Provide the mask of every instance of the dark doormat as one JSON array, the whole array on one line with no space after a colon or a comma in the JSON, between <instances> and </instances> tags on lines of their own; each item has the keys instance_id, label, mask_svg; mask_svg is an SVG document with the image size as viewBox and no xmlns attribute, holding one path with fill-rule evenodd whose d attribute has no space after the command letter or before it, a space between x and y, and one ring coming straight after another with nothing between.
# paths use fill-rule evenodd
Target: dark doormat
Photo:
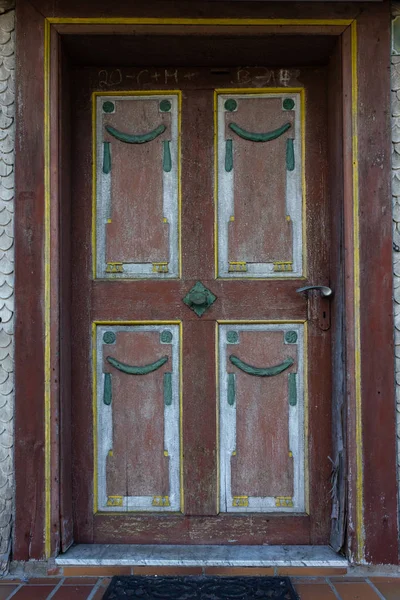
<instances>
[{"instance_id":1,"label":"dark doormat","mask_svg":"<svg viewBox=\"0 0 400 600\"><path fill-rule=\"evenodd\" d=\"M213 577L203 576L179 577L128 576L114 576L102 600L138 599L143 600L254 600L272 599L279 600L299 600L288 577Z\"/></svg>"}]
</instances>

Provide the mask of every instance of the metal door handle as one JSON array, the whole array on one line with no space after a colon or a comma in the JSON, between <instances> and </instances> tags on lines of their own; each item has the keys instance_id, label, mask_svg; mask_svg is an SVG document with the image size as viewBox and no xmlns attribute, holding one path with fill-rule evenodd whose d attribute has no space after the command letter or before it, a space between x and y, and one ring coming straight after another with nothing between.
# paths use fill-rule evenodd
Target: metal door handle
<instances>
[{"instance_id":1,"label":"metal door handle","mask_svg":"<svg viewBox=\"0 0 400 600\"><path fill-rule=\"evenodd\" d=\"M305 292L311 290L319 290L321 294L322 297L332 297L333 295L333 291L330 287L321 285L309 285L311 286L306 286L298 289L295 291L299 293L301 292Z\"/></svg>"}]
</instances>

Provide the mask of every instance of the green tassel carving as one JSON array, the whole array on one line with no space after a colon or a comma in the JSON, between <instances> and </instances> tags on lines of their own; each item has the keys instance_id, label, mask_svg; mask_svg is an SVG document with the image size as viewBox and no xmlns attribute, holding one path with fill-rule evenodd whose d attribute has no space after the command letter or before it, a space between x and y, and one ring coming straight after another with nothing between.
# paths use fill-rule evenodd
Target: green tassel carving
<instances>
[{"instance_id":1,"label":"green tassel carving","mask_svg":"<svg viewBox=\"0 0 400 600\"><path fill-rule=\"evenodd\" d=\"M289 405L292 406L296 406L297 402L297 394L296 377L296 373L289 373Z\"/></svg>"},{"instance_id":2,"label":"green tassel carving","mask_svg":"<svg viewBox=\"0 0 400 600\"><path fill-rule=\"evenodd\" d=\"M158 369L165 364L168 360L168 356L165 356L158 360L150 364L142 366L134 366L125 364L117 360L112 357L108 356L106 359L110 364L120 371L127 374L138 375L145 375L150 373Z\"/></svg>"},{"instance_id":3,"label":"green tassel carving","mask_svg":"<svg viewBox=\"0 0 400 600\"><path fill-rule=\"evenodd\" d=\"M279 128L270 132L262 133L249 132L234 123L230 123L229 128L233 131L240 137L246 140L256 142L267 142L276 139L285 133L291 126L290 122L285 124Z\"/></svg>"},{"instance_id":4,"label":"green tassel carving","mask_svg":"<svg viewBox=\"0 0 400 600\"><path fill-rule=\"evenodd\" d=\"M170 172L172 168L172 164L170 148L170 141L168 140L164 140L163 143L163 168L164 172Z\"/></svg>"},{"instance_id":5,"label":"green tassel carving","mask_svg":"<svg viewBox=\"0 0 400 600\"><path fill-rule=\"evenodd\" d=\"M236 390L235 373L229 373L228 376L228 403L230 406L234 406L235 402Z\"/></svg>"},{"instance_id":6,"label":"green tassel carving","mask_svg":"<svg viewBox=\"0 0 400 600\"><path fill-rule=\"evenodd\" d=\"M108 175L111 171L111 159L110 146L110 142L104 142L103 145L103 173Z\"/></svg>"},{"instance_id":7,"label":"green tassel carving","mask_svg":"<svg viewBox=\"0 0 400 600\"><path fill-rule=\"evenodd\" d=\"M171 372L168 372L164 373L164 402L165 406L171 406L172 402L172 374Z\"/></svg>"},{"instance_id":8,"label":"green tassel carving","mask_svg":"<svg viewBox=\"0 0 400 600\"><path fill-rule=\"evenodd\" d=\"M104 384L104 393L103 398L104 404L108 406L111 405L112 399L112 379L111 381L112 375L109 373L105 373Z\"/></svg>"},{"instance_id":9,"label":"green tassel carving","mask_svg":"<svg viewBox=\"0 0 400 600\"><path fill-rule=\"evenodd\" d=\"M105 128L108 133L120 141L127 143L134 144L140 144L148 142L153 140L163 133L166 129L165 125L162 124L153 130L145 134L140 134L138 135L121 132L111 126L107 125Z\"/></svg>"},{"instance_id":10,"label":"green tassel carving","mask_svg":"<svg viewBox=\"0 0 400 600\"><path fill-rule=\"evenodd\" d=\"M238 368L244 372L251 375L265 377L273 376L277 375L281 373L290 367L294 362L293 358L289 358L280 364L275 366L261 368L255 367L244 362L234 355L230 355L229 360Z\"/></svg>"},{"instance_id":11,"label":"green tassel carving","mask_svg":"<svg viewBox=\"0 0 400 600\"><path fill-rule=\"evenodd\" d=\"M289 171L293 171L295 167L294 145L294 140L290 138L288 138L286 144L286 162L287 170Z\"/></svg>"},{"instance_id":12,"label":"green tassel carving","mask_svg":"<svg viewBox=\"0 0 400 600\"><path fill-rule=\"evenodd\" d=\"M225 166L226 173L227 172L231 172L233 168L233 143L232 139L227 139L226 142Z\"/></svg>"}]
</instances>

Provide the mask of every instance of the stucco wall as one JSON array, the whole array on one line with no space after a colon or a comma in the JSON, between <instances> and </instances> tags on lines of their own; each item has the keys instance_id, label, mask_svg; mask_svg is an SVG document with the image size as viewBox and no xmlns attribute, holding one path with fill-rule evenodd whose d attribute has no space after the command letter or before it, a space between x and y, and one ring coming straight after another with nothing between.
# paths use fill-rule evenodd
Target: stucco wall
<instances>
[{"instance_id":1,"label":"stucco wall","mask_svg":"<svg viewBox=\"0 0 400 600\"><path fill-rule=\"evenodd\" d=\"M14 400L14 366L13 343L14 313L14 173L15 105L15 59L14 10L0 15L0 316L1 320L0 325L0 573L7 568L10 551L13 516L14 472L14 458L13 454L14 438L13 422Z\"/></svg>"}]
</instances>

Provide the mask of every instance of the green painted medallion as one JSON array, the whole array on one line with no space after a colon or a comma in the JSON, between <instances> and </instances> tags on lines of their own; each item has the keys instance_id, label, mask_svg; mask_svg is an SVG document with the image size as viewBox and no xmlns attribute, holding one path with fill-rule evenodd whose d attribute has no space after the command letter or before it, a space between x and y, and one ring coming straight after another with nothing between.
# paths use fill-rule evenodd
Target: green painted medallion
<instances>
[{"instance_id":1,"label":"green painted medallion","mask_svg":"<svg viewBox=\"0 0 400 600\"><path fill-rule=\"evenodd\" d=\"M103 103L103 111L106 113L111 113L115 110L115 106L113 102L109 101L107 101Z\"/></svg>"},{"instance_id":2,"label":"green painted medallion","mask_svg":"<svg viewBox=\"0 0 400 600\"><path fill-rule=\"evenodd\" d=\"M172 333L168 330L165 330L161 332L160 337L160 341L163 343L171 343L173 338L173 337Z\"/></svg>"},{"instance_id":3,"label":"green painted medallion","mask_svg":"<svg viewBox=\"0 0 400 600\"><path fill-rule=\"evenodd\" d=\"M159 106L161 112L168 112L170 111L172 106L171 102L167 99L165 99L161 101Z\"/></svg>"},{"instance_id":4,"label":"green painted medallion","mask_svg":"<svg viewBox=\"0 0 400 600\"><path fill-rule=\"evenodd\" d=\"M226 100L224 104L225 110L232 112L236 110L237 106L237 101L232 98L231 98L227 100Z\"/></svg>"},{"instance_id":5,"label":"green painted medallion","mask_svg":"<svg viewBox=\"0 0 400 600\"><path fill-rule=\"evenodd\" d=\"M108 344L112 344L115 343L116 339L116 337L115 333L111 331L108 331L104 333L103 338L104 343Z\"/></svg>"},{"instance_id":6,"label":"green painted medallion","mask_svg":"<svg viewBox=\"0 0 400 600\"><path fill-rule=\"evenodd\" d=\"M237 331L228 331L227 334L227 342L231 344L237 344L239 339L239 335Z\"/></svg>"},{"instance_id":7,"label":"green painted medallion","mask_svg":"<svg viewBox=\"0 0 400 600\"><path fill-rule=\"evenodd\" d=\"M213 293L200 282L198 281L189 291L183 299L184 303L195 312L198 317L201 317L208 308L214 303L217 298Z\"/></svg>"},{"instance_id":8,"label":"green painted medallion","mask_svg":"<svg viewBox=\"0 0 400 600\"><path fill-rule=\"evenodd\" d=\"M287 331L285 334L285 342L291 344L293 344L297 342L298 336L296 331Z\"/></svg>"},{"instance_id":9,"label":"green painted medallion","mask_svg":"<svg viewBox=\"0 0 400 600\"><path fill-rule=\"evenodd\" d=\"M285 98L282 105L285 110L293 110L295 106L295 103L293 99L291 98Z\"/></svg>"}]
</instances>

